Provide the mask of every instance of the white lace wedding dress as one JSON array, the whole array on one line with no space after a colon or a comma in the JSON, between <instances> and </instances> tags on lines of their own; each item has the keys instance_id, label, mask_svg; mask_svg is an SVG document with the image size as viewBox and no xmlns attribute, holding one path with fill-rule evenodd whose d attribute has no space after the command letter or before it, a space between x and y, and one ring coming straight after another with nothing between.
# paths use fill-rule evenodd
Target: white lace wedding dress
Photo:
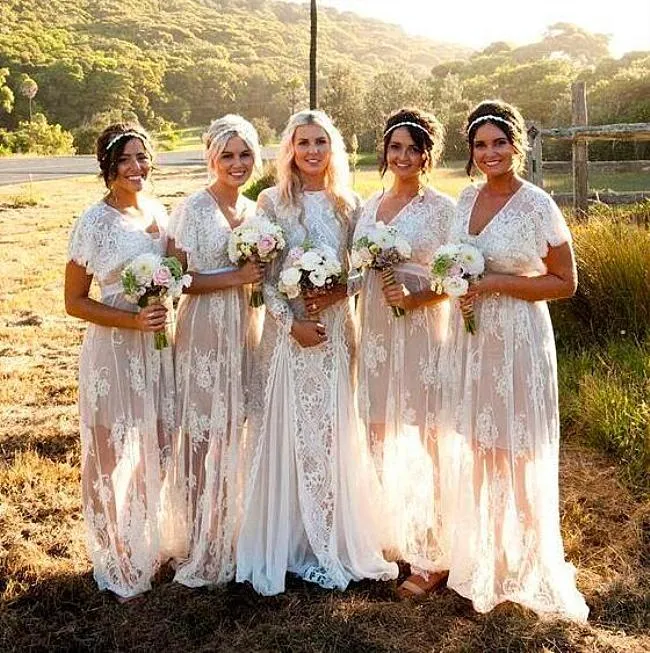
<instances>
[{"instance_id":1,"label":"white lace wedding dress","mask_svg":"<svg viewBox=\"0 0 650 653\"><path fill-rule=\"evenodd\" d=\"M447 568L443 512L446 488L443 481L445 441L440 432L440 390L444 381L438 373L440 350L444 347L449 309L447 301L406 312L404 317L395 317L383 298L381 273L371 270L365 273L358 309L361 319L361 331L359 353L359 400L360 414L368 433L374 460L383 485L382 512L386 528L385 545L395 555L411 564L413 572L434 572ZM449 197L427 187L389 222L412 246L412 259L395 267L395 278L413 293L430 289L429 265L437 248L447 242L448 230L455 214L455 204ZM377 213L383 193L378 193L368 200L356 225L354 241L376 225Z\"/></svg>"},{"instance_id":2,"label":"white lace wedding dress","mask_svg":"<svg viewBox=\"0 0 650 653\"><path fill-rule=\"evenodd\" d=\"M186 294L180 299L177 315L175 353L180 441L176 462L177 486L181 488L184 507L176 518L184 522L188 538L186 559L179 563L174 580L189 586L222 585L234 578L234 551L236 530L242 508L241 489L243 431L245 415L245 394L248 378L250 344L254 341L257 323L264 309L250 309L248 287L241 286L204 294ZM227 250L231 227L208 190L201 190L188 197L172 214L169 231L177 247L186 251L189 271L201 273L217 273L235 269L229 259ZM241 195L235 208L240 220L254 216L255 204Z\"/></svg>"},{"instance_id":3,"label":"white lace wedding dress","mask_svg":"<svg viewBox=\"0 0 650 653\"><path fill-rule=\"evenodd\" d=\"M365 442L358 428L350 363L354 354L354 325L349 301L343 301L325 310L319 318L327 326L328 342L315 347L303 348L289 335L293 319L305 316L302 299L289 302L276 290L282 259L275 260L264 287L267 316L255 363L250 430L251 464L248 476L246 507L237 547L237 581L249 581L257 591L268 596L284 591L286 571L325 587L344 589L351 580L396 578L398 566L383 560L373 504L379 486ZM325 191L303 193L304 211L279 208L277 188L267 189L258 201L258 211L284 228L288 248L302 244L308 237L315 247L327 246L345 256L348 236L340 224Z\"/></svg>"},{"instance_id":4,"label":"white lace wedding dress","mask_svg":"<svg viewBox=\"0 0 650 653\"><path fill-rule=\"evenodd\" d=\"M150 589L150 581L167 546L161 529L161 508L174 431L174 383L171 347L155 351L153 334L136 330L104 327L90 323L87 328L80 354L79 387L82 498L89 551L99 589L107 589L122 597L130 597ZM166 215L162 206L152 200L146 205L145 217L156 221L161 231L151 235L142 226L101 201L87 209L77 220L70 235L68 259L84 267L100 285L102 304L133 312L138 309L123 297L120 275L125 265L142 253L154 252L164 254L166 246Z\"/></svg>"},{"instance_id":5,"label":"white lace wedding dress","mask_svg":"<svg viewBox=\"0 0 650 653\"><path fill-rule=\"evenodd\" d=\"M556 616L584 622L589 611L575 584L575 568L565 561L560 530L558 487L559 422L555 343L547 303L520 300L506 295L488 295L476 302L477 335L466 334L458 307L453 308L452 332L454 339L444 376L448 392L446 403L453 418L453 429L459 434L460 458L456 468L458 493L451 509L456 517L448 585L470 600L481 613L506 600L519 603L544 616ZM544 261L549 248L572 240L561 212L548 194L526 181L477 236L468 235L468 224L479 188L470 186L459 197L457 217L451 231L452 242L464 241L476 245L486 257L488 271L531 276L545 273Z\"/></svg>"}]
</instances>

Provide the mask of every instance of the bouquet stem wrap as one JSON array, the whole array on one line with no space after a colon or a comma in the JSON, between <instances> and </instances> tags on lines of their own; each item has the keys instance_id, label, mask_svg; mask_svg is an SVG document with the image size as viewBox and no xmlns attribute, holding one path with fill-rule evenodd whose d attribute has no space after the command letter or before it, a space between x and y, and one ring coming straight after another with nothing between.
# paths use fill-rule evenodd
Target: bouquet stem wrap
<instances>
[{"instance_id":1,"label":"bouquet stem wrap","mask_svg":"<svg viewBox=\"0 0 650 653\"><path fill-rule=\"evenodd\" d=\"M264 300L263 296L262 283L261 282L253 284L250 299L249 305L254 308L260 307L264 305Z\"/></svg>"},{"instance_id":2,"label":"bouquet stem wrap","mask_svg":"<svg viewBox=\"0 0 650 653\"><path fill-rule=\"evenodd\" d=\"M466 331L471 335L475 335L476 331L476 320L474 308L473 304L468 305L461 310Z\"/></svg>"},{"instance_id":3,"label":"bouquet stem wrap","mask_svg":"<svg viewBox=\"0 0 650 653\"><path fill-rule=\"evenodd\" d=\"M154 346L156 350L163 350L169 346L169 342L167 325L167 321L162 330L154 332ZM143 298L143 307L159 304L164 304L164 298L158 295L148 295Z\"/></svg>"},{"instance_id":4,"label":"bouquet stem wrap","mask_svg":"<svg viewBox=\"0 0 650 653\"><path fill-rule=\"evenodd\" d=\"M381 274L385 285L391 285L396 283L396 280L394 270L392 266L387 266L381 270ZM405 315L405 311L403 308L396 306L391 306L394 317L402 317Z\"/></svg>"}]
</instances>

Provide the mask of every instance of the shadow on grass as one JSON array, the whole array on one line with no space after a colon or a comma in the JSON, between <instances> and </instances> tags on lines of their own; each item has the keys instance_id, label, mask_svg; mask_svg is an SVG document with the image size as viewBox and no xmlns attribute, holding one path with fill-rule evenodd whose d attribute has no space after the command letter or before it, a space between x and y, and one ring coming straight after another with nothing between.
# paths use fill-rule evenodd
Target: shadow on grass
<instances>
[{"instance_id":1,"label":"shadow on grass","mask_svg":"<svg viewBox=\"0 0 650 653\"><path fill-rule=\"evenodd\" d=\"M247 585L233 584L222 590L190 589L169 582L172 572L167 572L156 584L152 592L136 602L119 605L106 593L99 593L90 574L53 577L38 582L9 604L0 605L0 647L2 651L44 650L51 651L329 651L372 652L407 651L418 652L485 651L503 652L582 651L588 629L561 622L541 622L532 613L512 604L504 604L486 616L475 613L470 603L450 590L445 590L420 603L402 603L394 600L394 583L363 582L354 584L345 592L329 592L290 577L285 594L274 597L260 597Z\"/></svg>"}]
</instances>

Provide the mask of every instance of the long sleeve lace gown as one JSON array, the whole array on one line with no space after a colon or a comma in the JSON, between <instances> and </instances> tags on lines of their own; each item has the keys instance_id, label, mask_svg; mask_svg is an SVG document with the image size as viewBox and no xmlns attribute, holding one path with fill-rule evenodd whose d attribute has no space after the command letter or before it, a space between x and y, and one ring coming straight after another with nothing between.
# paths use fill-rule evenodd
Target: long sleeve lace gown
<instances>
[{"instance_id":1,"label":"long sleeve lace gown","mask_svg":"<svg viewBox=\"0 0 650 653\"><path fill-rule=\"evenodd\" d=\"M89 552L99 588L109 590L126 599L148 590L166 540L161 530L161 498L169 464L174 427L174 382L171 347L157 352L152 334L130 329L104 327L90 323L87 329L80 354L79 389L82 497ZM143 225L101 201L87 209L77 220L70 235L68 259L82 266L99 283L102 303L122 310L137 311L136 307L124 298L120 277L122 269L137 256L144 253L164 253L166 216L162 206L152 201L145 208L145 221L154 220L161 229L156 233L148 233Z\"/></svg>"},{"instance_id":2,"label":"long sleeve lace gown","mask_svg":"<svg viewBox=\"0 0 650 653\"><path fill-rule=\"evenodd\" d=\"M204 294L185 294L178 305L175 353L180 441L176 460L177 482L184 505L176 519L185 524L188 537L186 558L178 566L174 579L188 586L223 585L234 578L234 546L239 517L242 509L241 487L243 433L250 344L254 341L257 321L263 310L250 308L248 293L244 285ZM186 251L189 271L206 274L233 270L227 251L231 227L208 190L201 190L187 198L172 214L169 231L177 247ZM235 208L242 221L254 215L255 203L241 196Z\"/></svg>"},{"instance_id":3,"label":"long sleeve lace gown","mask_svg":"<svg viewBox=\"0 0 650 653\"><path fill-rule=\"evenodd\" d=\"M484 612L507 600L522 604L541 615L558 616L579 621L586 620L588 609L575 584L575 568L565 561L560 529L558 490L559 424L555 341L546 301L526 301L505 295L486 295L475 303L477 334L466 334L459 309L453 311L452 332L455 336L446 376L453 430L457 433L461 449L457 472L457 495L453 506L455 528L448 585L471 600L478 611ZM562 215L548 194L526 181L477 236L468 234L469 221L479 188L471 185L459 197L457 216L451 231L452 242L466 241L481 249L490 272L532 276L546 273L544 262L549 247L569 242L572 238Z\"/></svg>"},{"instance_id":4,"label":"long sleeve lace gown","mask_svg":"<svg viewBox=\"0 0 650 653\"><path fill-rule=\"evenodd\" d=\"M267 316L255 361L250 430L251 459L245 513L237 547L237 581L249 581L257 591L268 596L284 590L287 571L327 588L345 588L351 580L396 578L397 566L383 560L373 509L377 482L365 441L357 426L351 368L354 351L354 324L349 300L340 302L321 312L320 319L327 327L328 341L316 347L302 348L290 334L293 319L305 316L302 299L287 301L276 289L283 260L276 258L264 287ZM284 228L288 249L309 239L315 247L329 246L343 258L346 251L348 235L338 219L326 192L304 192L302 211L279 206L277 188L269 189L259 198L258 211Z\"/></svg>"},{"instance_id":5,"label":"long sleeve lace gown","mask_svg":"<svg viewBox=\"0 0 650 653\"><path fill-rule=\"evenodd\" d=\"M449 309L447 301L406 312L404 317L395 317L384 299L382 278L378 272L371 270L365 274L358 309L361 319L361 331L359 353L359 406L383 489L382 501L387 548L395 555L409 562L414 571L432 572L447 569L446 548L443 531L444 485L442 473L447 461L440 459L444 445L440 432L440 392L443 381L438 372L440 352L445 345ZM428 187L389 222L412 246L412 259L395 267L395 279L413 293L430 289L429 265L436 249L447 241L447 233L455 212L455 204L450 198ZM358 239L375 226L382 193L378 193L368 200L356 225L354 240Z\"/></svg>"}]
</instances>

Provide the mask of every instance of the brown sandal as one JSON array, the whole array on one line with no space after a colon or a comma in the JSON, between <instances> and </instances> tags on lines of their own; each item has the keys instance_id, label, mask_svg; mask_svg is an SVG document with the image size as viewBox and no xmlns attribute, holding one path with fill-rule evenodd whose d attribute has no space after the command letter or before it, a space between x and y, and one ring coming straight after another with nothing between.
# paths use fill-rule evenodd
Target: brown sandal
<instances>
[{"instance_id":1,"label":"brown sandal","mask_svg":"<svg viewBox=\"0 0 650 653\"><path fill-rule=\"evenodd\" d=\"M448 571L430 573L428 580L419 575L413 574L400 584L396 590L397 597L401 600L407 600L420 601L441 587L448 577Z\"/></svg>"}]
</instances>

